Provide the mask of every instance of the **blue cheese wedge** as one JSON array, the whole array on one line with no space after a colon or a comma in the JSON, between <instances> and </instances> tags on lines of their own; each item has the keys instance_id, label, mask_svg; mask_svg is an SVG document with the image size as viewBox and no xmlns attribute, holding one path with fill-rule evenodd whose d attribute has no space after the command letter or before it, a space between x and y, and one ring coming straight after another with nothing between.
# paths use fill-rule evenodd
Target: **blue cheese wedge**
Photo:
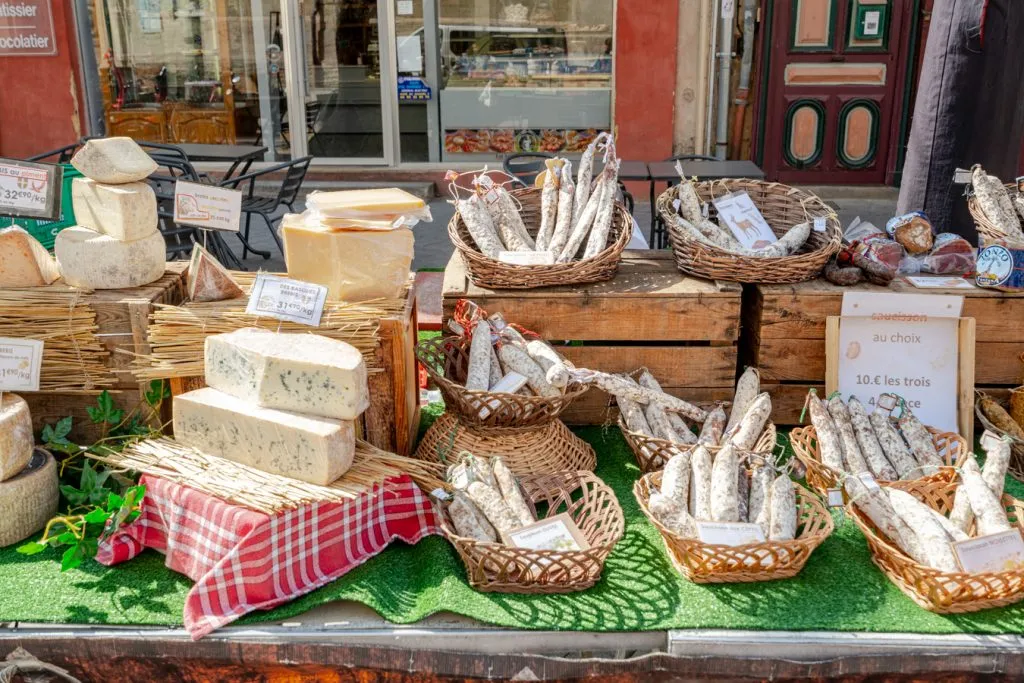
<instances>
[{"instance_id":1,"label":"blue cheese wedge","mask_svg":"<svg viewBox=\"0 0 1024 683\"><path fill-rule=\"evenodd\" d=\"M343 475L351 466L355 451L354 423L258 407L212 388L208 387L176 396L173 400L173 427L176 440L208 454L237 462L271 473L293 478L317 485L328 485Z\"/></svg>"},{"instance_id":2,"label":"blue cheese wedge","mask_svg":"<svg viewBox=\"0 0 1024 683\"><path fill-rule=\"evenodd\" d=\"M369 406L366 366L360 352L350 344L315 334L278 333L258 328L243 328L230 333L208 336L205 343L205 374L207 385L258 406L344 420L354 420Z\"/></svg>"},{"instance_id":3,"label":"blue cheese wedge","mask_svg":"<svg viewBox=\"0 0 1024 683\"><path fill-rule=\"evenodd\" d=\"M72 182L72 204L75 218L79 225L126 242L142 239L158 232L157 200L154 191L147 183L139 182L114 185L99 183L87 178L75 178Z\"/></svg>"}]
</instances>

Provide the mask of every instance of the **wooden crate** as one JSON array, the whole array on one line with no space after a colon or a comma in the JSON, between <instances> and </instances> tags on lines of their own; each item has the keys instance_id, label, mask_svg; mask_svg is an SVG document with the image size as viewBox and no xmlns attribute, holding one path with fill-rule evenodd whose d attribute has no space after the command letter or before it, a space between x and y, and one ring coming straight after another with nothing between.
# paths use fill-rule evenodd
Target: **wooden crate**
<instances>
[{"instance_id":1,"label":"wooden crate","mask_svg":"<svg viewBox=\"0 0 1024 683\"><path fill-rule=\"evenodd\" d=\"M461 257L456 253L446 268L443 293L445 327L459 299L469 298L490 313L501 312L507 321L517 323L548 340L578 366L613 372L627 372L646 365L670 393L695 401L727 400L732 396L737 367L737 346L740 335L741 288L738 284L713 282L684 276L676 270L670 251L626 251L616 279L591 285L522 290L488 290L469 283ZM607 394L593 389L562 415L568 424L600 424L616 419Z\"/></svg>"},{"instance_id":2,"label":"wooden crate","mask_svg":"<svg viewBox=\"0 0 1024 683\"><path fill-rule=\"evenodd\" d=\"M821 279L792 285L758 285L749 287L744 313L744 338L741 344L741 362L758 366L761 370L763 387L772 394L775 423L782 425L798 424L807 389L814 387L823 393L825 380L825 321L827 316L840 316L843 293L847 291L965 295L963 316L976 319L975 388L999 395L1023 382L1020 356L1024 349L1024 295L1014 295L982 289L964 290L924 290L898 280L887 289L863 283L854 287L839 287Z\"/></svg>"}]
</instances>

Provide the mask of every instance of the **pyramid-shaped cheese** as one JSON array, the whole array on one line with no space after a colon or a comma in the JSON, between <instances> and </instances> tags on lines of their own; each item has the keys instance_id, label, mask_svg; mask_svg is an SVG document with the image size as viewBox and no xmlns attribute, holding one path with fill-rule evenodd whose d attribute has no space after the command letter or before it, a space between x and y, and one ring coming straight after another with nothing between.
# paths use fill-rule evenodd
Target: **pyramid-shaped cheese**
<instances>
[{"instance_id":1,"label":"pyramid-shaped cheese","mask_svg":"<svg viewBox=\"0 0 1024 683\"><path fill-rule=\"evenodd\" d=\"M200 244L195 244L193 250L188 272L187 284L189 299L195 302L212 302L238 298L244 296L244 291L232 278L229 272L204 248Z\"/></svg>"},{"instance_id":2,"label":"pyramid-shaped cheese","mask_svg":"<svg viewBox=\"0 0 1024 683\"><path fill-rule=\"evenodd\" d=\"M173 400L173 427L176 441L193 447L210 455L221 457L268 472L320 485L330 484L345 473L352 464L355 448L354 427L352 421L341 421L258 407L212 388L208 387L176 396Z\"/></svg>"},{"instance_id":3,"label":"pyramid-shaped cheese","mask_svg":"<svg viewBox=\"0 0 1024 683\"><path fill-rule=\"evenodd\" d=\"M49 285L61 276L56 262L46 249L28 232L17 226L0 229L0 287L31 287Z\"/></svg>"},{"instance_id":4,"label":"pyramid-shaped cheese","mask_svg":"<svg viewBox=\"0 0 1024 683\"><path fill-rule=\"evenodd\" d=\"M313 334L278 333L256 328L245 328L236 331L207 337L205 344L205 379L209 386L259 406L343 420L354 420L369 406L367 372L361 353L345 342Z\"/></svg>"},{"instance_id":5,"label":"pyramid-shaped cheese","mask_svg":"<svg viewBox=\"0 0 1024 683\"><path fill-rule=\"evenodd\" d=\"M88 140L84 145L72 158L71 165L86 177L101 183L118 184L141 181L145 179L156 171L158 167L155 161L133 140L127 137L112 137Z\"/></svg>"},{"instance_id":6,"label":"pyramid-shaped cheese","mask_svg":"<svg viewBox=\"0 0 1024 683\"><path fill-rule=\"evenodd\" d=\"M8 480L22 472L31 458L34 446L33 428L29 408L25 400L18 395L7 392L0 395L0 481Z\"/></svg>"},{"instance_id":7,"label":"pyramid-shaped cheese","mask_svg":"<svg viewBox=\"0 0 1024 683\"><path fill-rule=\"evenodd\" d=\"M148 237L158 230L157 200L154 191L146 182L135 182L115 185L98 182L87 178L75 178L72 183L72 206L77 224L122 241L132 241Z\"/></svg>"},{"instance_id":8,"label":"pyramid-shaped cheese","mask_svg":"<svg viewBox=\"0 0 1024 683\"><path fill-rule=\"evenodd\" d=\"M139 240L124 242L80 226L63 229L57 236L55 243L55 253L66 284L90 290L118 289L142 286L160 279L165 271L166 248L163 236L159 231Z\"/></svg>"},{"instance_id":9,"label":"pyramid-shaped cheese","mask_svg":"<svg viewBox=\"0 0 1024 683\"><path fill-rule=\"evenodd\" d=\"M311 193L307 198L307 206L325 217L387 220L423 210L425 206L424 200L398 188L379 188L381 189L349 190Z\"/></svg>"}]
</instances>

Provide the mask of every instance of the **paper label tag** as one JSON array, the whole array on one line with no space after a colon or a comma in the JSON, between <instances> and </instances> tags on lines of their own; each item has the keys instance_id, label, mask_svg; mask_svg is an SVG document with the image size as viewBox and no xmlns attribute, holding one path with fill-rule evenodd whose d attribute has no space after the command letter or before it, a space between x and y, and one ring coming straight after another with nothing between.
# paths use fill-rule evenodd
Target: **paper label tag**
<instances>
[{"instance_id":1,"label":"paper label tag","mask_svg":"<svg viewBox=\"0 0 1024 683\"><path fill-rule=\"evenodd\" d=\"M763 530L758 524L748 523L736 523L697 521L698 538L703 542L716 545L737 546L766 541Z\"/></svg>"},{"instance_id":2,"label":"paper label tag","mask_svg":"<svg viewBox=\"0 0 1024 683\"><path fill-rule=\"evenodd\" d=\"M503 532L502 536L507 545L534 550L565 551L583 551L589 549L589 544L572 518L566 512L555 516L515 530L510 532Z\"/></svg>"},{"instance_id":3,"label":"paper label tag","mask_svg":"<svg viewBox=\"0 0 1024 683\"><path fill-rule=\"evenodd\" d=\"M759 210L750 197L746 192L737 192L713 200L714 205L717 210L720 223L730 230L743 247L750 249L758 249L763 248L775 242L777 238Z\"/></svg>"},{"instance_id":4,"label":"paper label tag","mask_svg":"<svg viewBox=\"0 0 1024 683\"><path fill-rule=\"evenodd\" d=\"M504 263L515 265L527 266L542 265L554 265L554 254L548 251L500 251L498 255L498 261Z\"/></svg>"},{"instance_id":5,"label":"paper label tag","mask_svg":"<svg viewBox=\"0 0 1024 683\"><path fill-rule=\"evenodd\" d=\"M1001 441L1003 441L1004 438L990 431L986 430L979 439L980 446L987 452L998 446Z\"/></svg>"},{"instance_id":6,"label":"paper label tag","mask_svg":"<svg viewBox=\"0 0 1024 683\"><path fill-rule=\"evenodd\" d=\"M736 0L722 0L721 9L721 18L725 19L729 19L735 16Z\"/></svg>"},{"instance_id":7,"label":"paper label tag","mask_svg":"<svg viewBox=\"0 0 1024 683\"><path fill-rule=\"evenodd\" d=\"M825 217L814 217L812 226L813 230L817 232L825 232L827 227L827 221Z\"/></svg>"},{"instance_id":8,"label":"paper label tag","mask_svg":"<svg viewBox=\"0 0 1024 683\"><path fill-rule=\"evenodd\" d=\"M953 182L954 184L965 185L972 183L972 172L969 170L960 168L956 168L954 173Z\"/></svg>"},{"instance_id":9,"label":"paper label tag","mask_svg":"<svg viewBox=\"0 0 1024 683\"><path fill-rule=\"evenodd\" d=\"M0 159L0 215L48 220L57 220L60 216L61 185L64 171L61 166L8 159Z\"/></svg>"},{"instance_id":10,"label":"paper label tag","mask_svg":"<svg viewBox=\"0 0 1024 683\"><path fill-rule=\"evenodd\" d=\"M507 322L504 320L503 315L499 312L500 313L495 313L488 317L488 321L490 322L493 329L498 332L502 331L507 326Z\"/></svg>"},{"instance_id":11,"label":"paper label tag","mask_svg":"<svg viewBox=\"0 0 1024 683\"><path fill-rule=\"evenodd\" d=\"M829 507L836 508L840 508L844 506L843 494L841 490L842 489L832 488L827 490L827 503Z\"/></svg>"},{"instance_id":12,"label":"paper label tag","mask_svg":"<svg viewBox=\"0 0 1024 683\"><path fill-rule=\"evenodd\" d=\"M489 391L493 393L515 393L527 383L527 378L519 373L510 371L491 387Z\"/></svg>"},{"instance_id":13,"label":"paper label tag","mask_svg":"<svg viewBox=\"0 0 1024 683\"><path fill-rule=\"evenodd\" d=\"M1011 529L1006 531L952 543L958 563L963 571L970 573L999 572L1024 569L1024 540L1019 529Z\"/></svg>"},{"instance_id":14,"label":"paper label tag","mask_svg":"<svg viewBox=\"0 0 1024 683\"><path fill-rule=\"evenodd\" d=\"M898 403L898 398L896 395L888 393L882 393L877 400L877 405L880 409L888 411L893 411Z\"/></svg>"},{"instance_id":15,"label":"paper label tag","mask_svg":"<svg viewBox=\"0 0 1024 683\"><path fill-rule=\"evenodd\" d=\"M440 502L444 502L448 500L451 496L443 489L439 487L430 492L430 496L436 500Z\"/></svg>"},{"instance_id":16,"label":"paper label tag","mask_svg":"<svg viewBox=\"0 0 1024 683\"><path fill-rule=\"evenodd\" d=\"M315 327L319 326L327 294L327 288L320 285L259 273L251 290L246 312L252 315L265 316Z\"/></svg>"},{"instance_id":17,"label":"paper label tag","mask_svg":"<svg viewBox=\"0 0 1024 683\"><path fill-rule=\"evenodd\" d=\"M240 230L242 191L179 180L175 183L174 212L173 219L175 223L213 230L236 232Z\"/></svg>"},{"instance_id":18,"label":"paper label tag","mask_svg":"<svg viewBox=\"0 0 1024 683\"><path fill-rule=\"evenodd\" d=\"M1015 181L1018 192L1024 192L1024 176L1018 176Z\"/></svg>"},{"instance_id":19,"label":"paper label tag","mask_svg":"<svg viewBox=\"0 0 1024 683\"><path fill-rule=\"evenodd\" d=\"M0 391L39 391L41 366L44 344L42 340L18 338L0 338Z\"/></svg>"},{"instance_id":20,"label":"paper label tag","mask_svg":"<svg viewBox=\"0 0 1024 683\"><path fill-rule=\"evenodd\" d=\"M903 279L915 287L925 289L977 289L976 285L970 281L960 277L930 276L908 276Z\"/></svg>"},{"instance_id":21,"label":"paper label tag","mask_svg":"<svg viewBox=\"0 0 1024 683\"><path fill-rule=\"evenodd\" d=\"M677 214L681 205L681 200L677 198L673 200L672 205L673 209Z\"/></svg>"},{"instance_id":22,"label":"paper label tag","mask_svg":"<svg viewBox=\"0 0 1024 683\"><path fill-rule=\"evenodd\" d=\"M465 330L462 326L453 319L450 319L448 324L449 329L457 335L460 336L464 336Z\"/></svg>"},{"instance_id":23,"label":"paper label tag","mask_svg":"<svg viewBox=\"0 0 1024 683\"><path fill-rule=\"evenodd\" d=\"M856 476L864 485L868 491L877 491L881 488L873 476L870 472L862 472Z\"/></svg>"}]
</instances>

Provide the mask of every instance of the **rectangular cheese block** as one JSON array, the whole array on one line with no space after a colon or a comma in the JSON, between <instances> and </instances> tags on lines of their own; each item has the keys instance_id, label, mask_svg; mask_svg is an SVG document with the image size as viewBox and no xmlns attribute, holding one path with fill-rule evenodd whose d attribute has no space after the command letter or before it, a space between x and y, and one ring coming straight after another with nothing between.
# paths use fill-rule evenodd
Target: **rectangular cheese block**
<instances>
[{"instance_id":1,"label":"rectangular cheese block","mask_svg":"<svg viewBox=\"0 0 1024 683\"><path fill-rule=\"evenodd\" d=\"M187 282L188 295L190 300L196 302L213 302L243 297L245 293L219 261L200 245L195 243L193 250L188 271Z\"/></svg>"},{"instance_id":2,"label":"rectangular cheese block","mask_svg":"<svg viewBox=\"0 0 1024 683\"><path fill-rule=\"evenodd\" d=\"M25 468L31 458L34 446L33 428L28 404L22 397L6 391L0 398L0 481L4 481L16 476Z\"/></svg>"},{"instance_id":3,"label":"rectangular cheese block","mask_svg":"<svg viewBox=\"0 0 1024 683\"><path fill-rule=\"evenodd\" d=\"M72 166L88 178L103 183L117 184L142 181L155 172L158 167L155 161L133 140L127 137L112 137L88 140L71 160Z\"/></svg>"},{"instance_id":4,"label":"rectangular cheese block","mask_svg":"<svg viewBox=\"0 0 1024 683\"><path fill-rule=\"evenodd\" d=\"M426 204L424 200L398 188L381 188L377 189L313 192L307 196L306 203L309 208L325 217L390 220L402 216L418 216L426 210Z\"/></svg>"},{"instance_id":5,"label":"rectangular cheese block","mask_svg":"<svg viewBox=\"0 0 1024 683\"><path fill-rule=\"evenodd\" d=\"M55 253L65 282L72 286L90 290L118 289L142 286L160 279L165 271L166 248L163 236L159 231L139 240L125 242L80 226L63 229L57 236L55 242Z\"/></svg>"},{"instance_id":6,"label":"rectangular cheese block","mask_svg":"<svg viewBox=\"0 0 1024 683\"><path fill-rule=\"evenodd\" d=\"M77 224L122 241L134 241L151 235L158 230L157 200L154 191L147 183L137 182L114 185L97 182L87 178L75 178L72 183L72 205Z\"/></svg>"},{"instance_id":7,"label":"rectangular cheese block","mask_svg":"<svg viewBox=\"0 0 1024 683\"><path fill-rule=\"evenodd\" d=\"M364 230L337 230L309 224L296 216L294 220L283 220L281 226L288 277L327 286L329 299L354 302L377 298L397 298L401 295L407 282L414 253L414 241L412 229L402 228L388 231Z\"/></svg>"},{"instance_id":8,"label":"rectangular cheese block","mask_svg":"<svg viewBox=\"0 0 1024 683\"><path fill-rule=\"evenodd\" d=\"M348 343L315 334L278 333L258 328L245 328L231 332L207 337L205 343L205 379L209 386L259 406L343 420L354 420L369 406L366 366L360 352Z\"/></svg>"},{"instance_id":9,"label":"rectangular cheese block","mask_svg":"<svg viewBox=\"0 0 1024 683\"><path fill-rule=\"evenodd\" d=\"M354 427L352 421L341 421L258 407L210 387L175 396L173 400L173 427L176 440L210 455L221 457L271 473L294 478L313 484L328 485L344 474L352 464L355 450Z\"/></svg>"},{"instance_id":10,"label":"rectangular cheese block","mask_svg":"<svg viewBox=\"0 0 1024 683\"><path fill-rule=\"evenodd\" d=\"M0 230L0 287L31 287L49 285L60 277L59 269L55 260L37 239L19 226L11 226Z\"/></svg>"}]
</instances>

